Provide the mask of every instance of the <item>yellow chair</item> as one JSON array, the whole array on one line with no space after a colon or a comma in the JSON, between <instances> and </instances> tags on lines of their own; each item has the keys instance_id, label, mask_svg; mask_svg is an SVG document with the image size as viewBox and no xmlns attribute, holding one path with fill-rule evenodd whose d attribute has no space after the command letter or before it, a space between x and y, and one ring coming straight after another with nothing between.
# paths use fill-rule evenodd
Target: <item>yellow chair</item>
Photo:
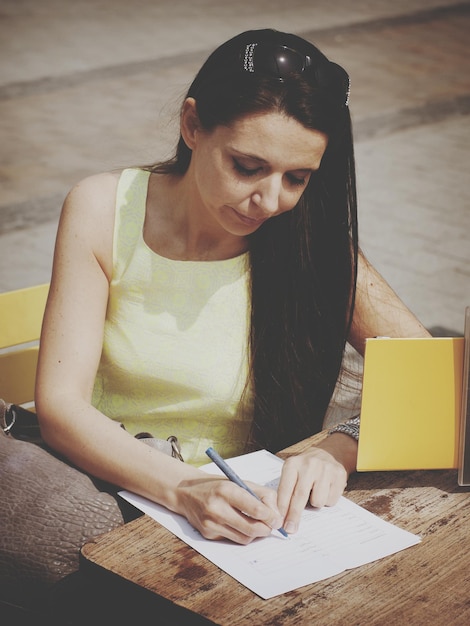
<instances>
[{"instance_id":1,"label":"yellow chair","mask_svg":"<svg viewBox=\"0 0 470 626\"><path fill-rule=\"evenodd\" d=\"M40 334L45 305L49 289L49 283L36 286L0 293L0 397L10 403L32 406L34 402L34 392Z\"/></svg>"}]
</instances>

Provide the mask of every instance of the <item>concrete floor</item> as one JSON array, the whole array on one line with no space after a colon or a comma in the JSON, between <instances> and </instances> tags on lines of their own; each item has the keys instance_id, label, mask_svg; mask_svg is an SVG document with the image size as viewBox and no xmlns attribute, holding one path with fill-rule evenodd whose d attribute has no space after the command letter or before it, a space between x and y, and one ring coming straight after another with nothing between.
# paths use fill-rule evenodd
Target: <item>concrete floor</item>
<instances>
[{"instance_id":1,"label":"concrete floor","mask_svg":"<svg viewBox=\"0 0 470 626\"><path fill-rule=\"evenodd\" d=\"M49 281L56 225L63 199L71 185L90 173L155 160L169 154L174 143L180 98L203 60L215 46L244 29L270 27L295 32L315 42L331 58L347 68L352 79L351 109L355 126L361 244L367 255L427 327L441 326L457 334L462 334L464 309L470 302L470 194L468 182L470 131L470 86L469 57L470 3L439 0L238 0L232 3L217 0L0 0L0 291Z\"/></svg>"}]
</instances>

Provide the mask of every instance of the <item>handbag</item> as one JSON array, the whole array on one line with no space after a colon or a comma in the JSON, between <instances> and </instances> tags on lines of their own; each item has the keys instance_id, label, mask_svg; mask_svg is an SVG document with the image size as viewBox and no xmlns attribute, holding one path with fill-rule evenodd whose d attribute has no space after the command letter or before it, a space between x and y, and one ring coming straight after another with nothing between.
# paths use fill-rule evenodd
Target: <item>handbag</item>
<instances>
[{"instance_id":1,"label":"handbag","mask_svg":"<svg viewBox=\"0 0 470 626\"><path fill-rule=\"evenodd\" d=\"M28 608L35 608L54 585L67 576L78 571L80 550L83 545L95 538L143 514L117 495L117 487L95 478L74 466L46 445L41 437L39 423L35 413L0 399L0 601ZM156 439L148 433L140 433L137 438L165 453L182 460L177 437L171 437L167 440Z\"/></svg>"}]
</instances>

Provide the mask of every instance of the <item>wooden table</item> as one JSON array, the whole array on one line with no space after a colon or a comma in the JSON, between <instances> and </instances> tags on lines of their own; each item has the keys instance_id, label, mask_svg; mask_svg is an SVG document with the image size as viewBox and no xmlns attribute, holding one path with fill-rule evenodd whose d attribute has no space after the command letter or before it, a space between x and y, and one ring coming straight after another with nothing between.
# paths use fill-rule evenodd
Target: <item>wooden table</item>
<instances>
[{"instance_id":1,"label":"wooden table","mask_svg":"<svg viewBox=\"0 0 470 626\"><path fill-rule=\"evenodd\" d=\"M350 479L345 496L386 520L422 537L421 544L375 562L268 600L263 600L221 570L149 517L144 516L96 539L82 548L84 564L116 575L150 591L187 610L207 623L231 626L242 625L361 625L447 625L470 624L470 488L457 487L457 471L411 471L354 474ZM301 450L317 438L312 438L280 453L283 458Z\"/></svg>"}]
</instances>

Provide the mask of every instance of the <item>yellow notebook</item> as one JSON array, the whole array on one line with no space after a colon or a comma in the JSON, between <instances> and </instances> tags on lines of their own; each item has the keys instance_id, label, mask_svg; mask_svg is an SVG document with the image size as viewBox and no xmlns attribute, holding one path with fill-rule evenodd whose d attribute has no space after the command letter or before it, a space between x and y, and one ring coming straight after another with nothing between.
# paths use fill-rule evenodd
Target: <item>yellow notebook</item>
<instances>
[{"instance_id":1,"label":"yellow notebook","mask_svg":"<svg viewBox=\"0 0 470 626\"><path fill-rule=\"evenodd\" d=\"M357 467L358 471L404 470L413 469L444 469L457 468L459 460L459 439L463 368L464 338L376 338L367 340L365 352L360 430Z\"/></svg>"}]
</instances>

